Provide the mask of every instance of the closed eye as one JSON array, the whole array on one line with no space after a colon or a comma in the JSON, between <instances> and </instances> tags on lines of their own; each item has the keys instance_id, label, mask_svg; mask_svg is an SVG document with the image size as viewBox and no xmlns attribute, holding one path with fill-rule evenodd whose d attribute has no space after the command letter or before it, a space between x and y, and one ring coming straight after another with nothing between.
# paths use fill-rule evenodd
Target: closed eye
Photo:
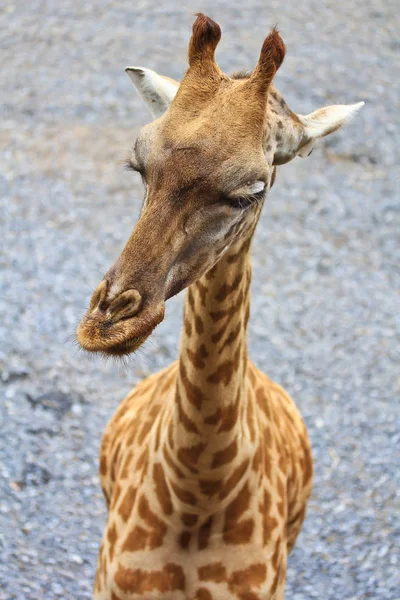
<instances>
[{"instance_id":1,"label":"closed eye","mask_svg":"<svg viewBox=\"0 0 400 600\"><path fill-rule=\"evenodd\" d=\"M265 193L265 188L260 191L256 193L239 196L229 197L229 202L231 206L235 208L240 210L244 210L258 203L264 199Z\"/></svg>"},{"instance_id":2,"label":"closed eye","mask_svg":"<svg viewBox=\"0 0 400 600\"><path fill-rule=\"evenodd\" d=\"M123 162L123 166L124 170L128 170L140 173L143 177L144 173L144 169L131 157L127 157Z\"/></svg>"},{"instance_id":3,"label":"closed eye","mask_svg":"<svg viewBox=\"0 0 400 600\"><path fill-rule=\"evenodd\" d=\"M239 209L244 210L263 199L266 191L266 183L261 178L254 180L249 179L229 194L229 202L232 207Z\"/></svg>"}]
</instances>

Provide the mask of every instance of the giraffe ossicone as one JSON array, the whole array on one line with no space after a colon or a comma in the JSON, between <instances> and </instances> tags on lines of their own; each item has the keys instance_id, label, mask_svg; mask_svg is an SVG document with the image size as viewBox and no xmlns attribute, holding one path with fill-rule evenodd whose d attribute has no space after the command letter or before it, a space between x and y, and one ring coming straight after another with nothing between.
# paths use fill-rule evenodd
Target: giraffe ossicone
<instances>
[{"instance_id":1,"label":"giraffe ossicone","mask_svg":"<svg viewBox=\"0 0 400 600\"><path fill-rule=\"evenodd\" d=\"M363 104L326 107L306 116L294 114L271 83L285 56L285 46L276 28L266 37L257 66L251 74L228 77L217 66L214 55L222 30L208 17L198 14L189 46L189 67L181 84L142 67L127 67L127 72L155 118L139 134L127 166L141 173L146 189L141 215L123 251L97 288L76 335L86 350L120 356L136 350L164 317L165 300L187 287L179 359L169 367L140 383L124 400L106 429L101 446L100 477L109 512L98 562L94 591L95 600L161 599L173 600L281 600L284 596L287 559L300 530L312 484L312 461L309 441L301 415L286 392L255 367L248 357L246 338L250 310L250 244L266 196L275 181L277 166L310 153L316 140L340 128Z\"/></svg>"}]
</instances>

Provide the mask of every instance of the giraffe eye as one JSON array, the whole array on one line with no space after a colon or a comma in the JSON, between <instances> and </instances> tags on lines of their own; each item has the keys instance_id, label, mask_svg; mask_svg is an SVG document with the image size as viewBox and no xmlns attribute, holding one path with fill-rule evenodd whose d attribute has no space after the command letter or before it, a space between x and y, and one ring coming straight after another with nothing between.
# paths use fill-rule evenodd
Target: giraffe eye
<instances>
[{"instance_id":1,"label":"giraffe eye","mask_svg":"<svg viewBox=\"0 0 400 600\"><path fill-rule=\"evenodd\" d=\"M230 196L235 197L240 197L249 196L264 192L266 187L266 182L260 179L255 181L251 180L244 182L241 185L231 192Z\"/></svg>"},{"instance_id":2,"label":"giraffe eye","mask_svg":"<svg viewBox=\"0 0 400 600\"><path fill-rule=\"evenodd\" d=\"M241 196L237 196L229 198L229 202L231 206L237 209L244 210L250 207L258 201L264 199L265 189L264 187L262 190L256 193Z\"/></svg>"},{"instance_id":3,"label":"giraffe eye","mask_svg":"<svg viewBox=\"0 0 400 600\"><path fill-rule=\"evenodd\" d=\"M143 177L144 173L144 168L138 164L135 160L131 158L127 158L124 162L123 165L124 169L132 171L137 172Z\"/></svg>"},{"instance_id":4,"label":"giraffe eye","mask_svg":"<svg viewBox=\"0 0 400 600\"><path fill-rule=\"evenodd\" d=\"M250 207L254 203L263 198L266 190L266 184L263 180L251 181L249 180L243 184L229 196L229 204L235 208L243 210Z\"/></svg>"}]
</instances>

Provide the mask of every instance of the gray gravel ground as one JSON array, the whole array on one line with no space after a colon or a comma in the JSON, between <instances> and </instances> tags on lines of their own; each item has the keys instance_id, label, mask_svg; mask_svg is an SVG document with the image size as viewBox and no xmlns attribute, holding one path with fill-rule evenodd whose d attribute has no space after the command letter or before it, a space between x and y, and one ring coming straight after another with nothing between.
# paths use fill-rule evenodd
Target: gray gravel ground
<instances>
[{"instance_id":1,"label":"gray gravel ground","mask_svg":"<svg viewBox=\"0 0 400 600\"><path fill-rule=\"evenodd\" d=\"M217 56L226 71L253 66L268 28L278 22L289 52L277 82L292 109L305 113L325 104L366 100L365 109L349 127L323 142L307 161L297 160L279 170L277 183L264 209L254 245L254 272L250 351L255 362L292 393L306 420L314 449L315 486L303 532L289 563L287 598L294 600L355 600L367 598L398 600L400 582L399 463L400 433L398 404L399 388L399 170L399 6L396 0L315 1L223 2L174 3L75 1L9 1L1 4L0 47L1 168L0 173L2 265L0 308L2 399L0 407L0 599L90 599L97 551L106 516L97 476L97 454L102 431L121 399L141 377L169 363L177 354L183 295L169 302L167 317L145 349L125 367L88 359L76 350L70 337L92 291L120 251L138 215L141 198L140 178L120 170L118 161L148 117L123 70L127 64L142 64L174 77L182 76L193 11L204 10L223 25L223 39Z\"/></svg>"}]
</instances>

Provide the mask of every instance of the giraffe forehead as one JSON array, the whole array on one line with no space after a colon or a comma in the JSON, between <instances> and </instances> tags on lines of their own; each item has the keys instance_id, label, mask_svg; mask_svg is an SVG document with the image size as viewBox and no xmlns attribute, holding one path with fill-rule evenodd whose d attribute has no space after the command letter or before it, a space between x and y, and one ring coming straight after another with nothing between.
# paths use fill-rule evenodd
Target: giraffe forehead
<instances>
[{"instance_id":1,"label":"giraffe forehead","mask_svg":"<svg viewBox=\"0 0 400 600\"><path fill-rule=\"evenodd\" d=\"M138 138L135 151L139 161L147 170L148 182L152 181L163 187L174 189L182 188L187 191L201 191L202 187L209 196L213 191L228 192L239 186L252 185L258 181L268 180L268 169L262 145L251 143L247 144L232 136L221 136L216 146L214 138L218 137L218 132L205 128L196 131L194 135L176 135L172 137L160 128L155 128L147 139L143 135Z\"/></svg>"},{"instance_id":2,"label":"giraffe forehead","mask_svg":"<svg viewBox=\"0 0 400 600\"><path fill-rule=\"evenodd\" d=\"M159 119L142 128L137 141L137 150L142 150L167 157L169 153L179 150L181 154L177 156L178 160L189 159L189 153L198 160L213 159L215 163L225 160L229 157L243 161L255 154L261 148L265 134L266 107L258 102L254 104L254 99L235 88L241 82L229 80L233 87L216 94L206 102L198 102L197 94L191 99L189 104L174 101L167 112Z\"/></svg>"}]
</instances>

